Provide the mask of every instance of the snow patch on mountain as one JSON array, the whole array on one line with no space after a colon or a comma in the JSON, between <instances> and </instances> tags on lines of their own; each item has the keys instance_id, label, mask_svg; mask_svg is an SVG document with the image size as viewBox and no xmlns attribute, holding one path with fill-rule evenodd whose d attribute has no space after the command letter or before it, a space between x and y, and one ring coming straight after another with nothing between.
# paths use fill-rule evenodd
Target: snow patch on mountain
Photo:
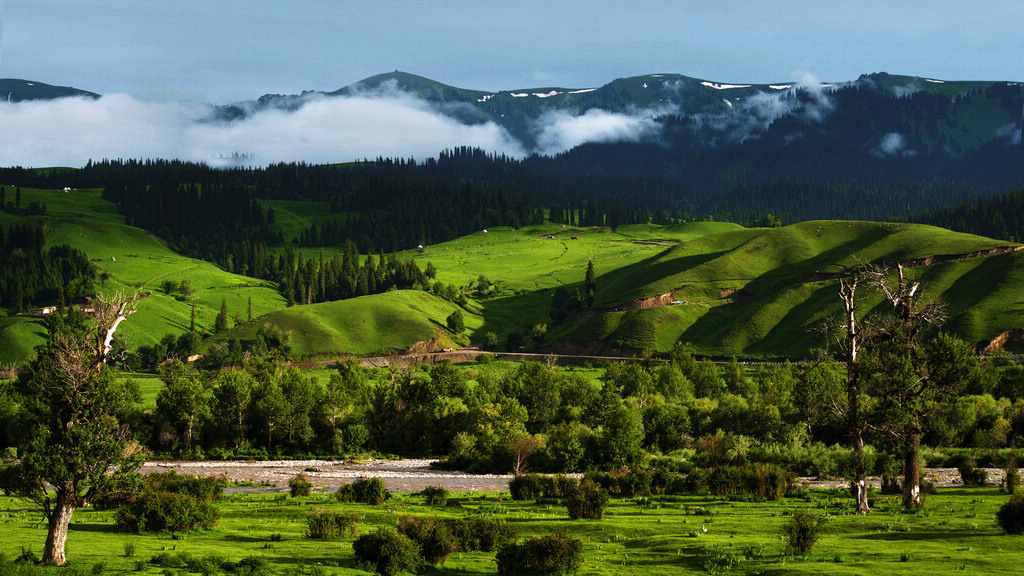
<instances>
[{"instance_id":1,"label":"snow patch on mountain","mask_svg":"<svg viewBox=\"0 0 1024 576\"><path fill-rule=\"evenodd\" d=\"M713 88L719 90L731 89L736 88L748 88L752 86L750 85L722 84L706 81L702 81L701 84L705 86Z\"/></svg>"}]
</instances>

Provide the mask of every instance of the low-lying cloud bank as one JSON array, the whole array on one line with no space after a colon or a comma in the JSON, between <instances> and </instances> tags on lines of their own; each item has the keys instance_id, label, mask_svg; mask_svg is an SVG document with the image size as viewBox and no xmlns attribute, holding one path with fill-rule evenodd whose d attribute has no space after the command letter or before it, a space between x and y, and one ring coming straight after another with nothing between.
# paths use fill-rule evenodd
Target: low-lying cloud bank
<instances>
[{"instance_id":1,"label":"low-lying cloud bank","mask_svg":"<svg viewBox=\"0 0 1024 576\"><path fill-rule=\"evenodd\" d=\"M547 114L535 124L538 149L528 150L502 127L492 122L465 124L450 113L410 94L389 90L343 97L311 97L295 111L272 108L254 111L241 120L219 121L214 107L201 103L143 101L124 94L111 94L98 99L77 98L0 104L0 122L4 136L0 140L0 166L82 166L91 159L170 158L224 165L232 162L232 155L241 155L246 163L258 165L295 161L315 163L343 162L381 156L423 159L437 155L443 148L470 146L519 158L535 151L550 155L587 142L635 141L659 137L660 130L651 113L617 114L594 109L578 117L567 113Z\"/></svg>"},{"instance_id":2,"label":"low-lying cloud bank","mask_svg":"<svg viewBox=\"0 0 1024 576\"><path fill-rule=\"evenodd\" d=\"M218 163L220 158L237 154L248 154L252 163L265 164L282 161L341 162L380 156L426 158L449 146L466 145L517 156L525 154L519 143L495 123L465 125L430 108L427 103L411 96L314 98L296 111L266 110L233 122L214 122L215 110L206 104L143 101L118 93L93 100L80 98L0 104L0 126L4 127L0 144L0 164L28 166L82 166L90 159L117 158L170 158Z\"/></svg>"}]
</instances>

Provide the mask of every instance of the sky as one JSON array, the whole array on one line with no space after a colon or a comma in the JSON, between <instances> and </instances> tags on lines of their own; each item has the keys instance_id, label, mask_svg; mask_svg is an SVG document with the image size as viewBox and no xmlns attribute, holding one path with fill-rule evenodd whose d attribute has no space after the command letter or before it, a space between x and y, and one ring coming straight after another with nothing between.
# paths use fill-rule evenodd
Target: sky
<instances>
[{"instance_id":1,"label":"sky","mask_svg":"<svg viewBox=\"0 0 1024 576\"><path fill-rule=\"evenodd\" d=\"M191 126L205 114L189 103L223 104L256 98L265 93L295 94L305 90L331 91L376 74L399 69L463 88L492 91L548 87L595 88L620 77L671 72L724 83L777 83L808 77L837 82L880 71L942 79L1024 81L1024 3L1020 0L829 0L787 0L783 2L744 0L635 0L629 1L481 0L0 0L0 76L74 87L107 95L100 103L52 108L25 106L0 111L0 132L23 131L31 141L0 148L0 164L77 163L98 155L164 154L191 159L246 149L242 144L273 136L269 127L286 119L271 117L222 130ZM473 130L452 124L399 95L394 99L354 100L297 118L276 138L294 145L280 152L264 142L255 147L264 159L348 159L344 155L428 155L448 145L474 144L509 153L524 152L493 126ZM362 147L351 146L351 137L370 134L379 139ZM133 126L115 126L104 118L122 118L127 113ZM90 149L71 134L95 134ZM131 138L160 130L156 143ZM349 138L333 137L326 128L345 131Z\"/></svg>"},{"instance_id":2,"label":"sky","mask_svg":"<svg viewBox=\"0 0 1024 576\"><path fill-rule=\"evenodd\" d=\"M71 86L101 93L124 92L144 99L193 99L220 104L271 93L297 93L303 90L334 90L369 76L398 69L460 87L492 91L549 86L579 88L599 86L620 77L654 73L677 73L720 82L766 83L792 80L803 70L829 81L854 80L859 74L882 71L952 80L1024 80L1024 3L1019 0L829 0L787 0L783 2L745 0L519 1L453 0L0 0L3 11L0 76Z\"/></svg>"}]
</instances>

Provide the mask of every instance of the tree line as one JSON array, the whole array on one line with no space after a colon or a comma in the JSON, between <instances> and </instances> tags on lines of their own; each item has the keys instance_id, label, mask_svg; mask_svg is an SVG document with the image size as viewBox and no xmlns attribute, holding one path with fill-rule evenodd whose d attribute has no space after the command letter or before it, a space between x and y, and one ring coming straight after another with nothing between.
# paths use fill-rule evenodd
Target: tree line
<instances>
[{"instance_id":1,"label":"tree line","mask_svg":"<svg viewBox=\"0 0 1024 576\"><path fill-rule=\"evenodd\" d=\"M65 244L46 247L46 236L43 226L25 224L21 225L15 224L8 228L0 227L0 305L16 312L22 312L30 308L33 303L55 303L60 307L95 293L95 269L84 252Z\"/></svg>"}]
</instances>

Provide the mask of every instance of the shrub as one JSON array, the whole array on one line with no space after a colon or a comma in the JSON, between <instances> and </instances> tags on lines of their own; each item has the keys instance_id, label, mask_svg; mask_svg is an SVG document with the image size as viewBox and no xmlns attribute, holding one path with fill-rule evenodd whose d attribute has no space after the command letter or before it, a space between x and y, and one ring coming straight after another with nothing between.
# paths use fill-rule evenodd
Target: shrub
<instances>
[{"instance_id":1,"label":"shrub","mask_svg":"<svg viewBox=\"0 0 1024 576\"><path fill-rule=\"evenodd\" d=\"M165 473L155 473L147 475L144 480L144 486L152 490L187 494L201 500L215 501L223 499L223 489L229 484L225 477L207 477L182 475L172 471Z\"/></svg>"},{"instance_id":2,"label":"shrub","mask_svg":"<svg viewBox=\"0 0 1024 576\"><path fill-rule=\"evenodd\" d=\"M583 556L583 544L581 540L570 537L560 531L547 536L529 539L521 543L511 543L501 548L496 556L499 574L566 574L576 572L582 564Z\"/></svg>"},{"instance_id":3,"label":"shrub","mask_svg":"<svg viewBox=\"0 0 1024 576\"><path fill-rule=\"evenodd\" d=\"M311 492L313 484L303 472L301 472L289 480L288 484L291 497L305 496L309 496Z\"/></svg>"},{"instance_id":4,"label":"shrub","mask_svg":"<svg viewBox=\"0 0 1024 576\"><path fill-rule=\"evenodd\" d=\"M419 546L420 555L423 560L432 565L443 564L448 556L457 549L459 544L448 526L443 522L433 518L407 517L400 517L398 523L398 531L406 536Z\"/></svg>"},{"instance_id":5,"label":"shrub","mask_svg":"<svg viewBox=\"0 0 1024 576\"><path fill-rule=\"evenodd\" d=\"M312 539L328 539L349 536L355 536L358 532L358 523L361 519L359 515L355 513L335 512L319 509L308 512L307 517L307 526L306 537Z\"/></svg>"},{"instance_id":6,"label":"shrub","mask_svg":"<svg viewBox=\"0 0 1024 576\"><path fill-rule=\"evenodd\" d=\"M783 524L782 533L787 542L787 551L792 554L804 554L809 553L826 528L826 519L815 514L803 511L796 511L790 520Z\"/></svg>"},{"instance_id":7,"label":"shrub","mask_svg":"<svg viewBox=\"0 0 1024 576\"><path fill-rule=\"evenodd\" d=\"M387 576L397 575L402 572L414 572L421 564L418 545L406 536L393 529L379 529L373 533L362 535L353 542L353 549L356 559L360 562L371 564L375 572Z\"/></svg>"},{"instance_id":8,"label":"shrub","mask_svg":"<svg viewBox=\"0 0 1024 576\"><path fill-rule=\"evenodd\" d=\"M442 506L446 505L449 497L449 492L441 486L427 486L419 493L424 496L425 496L427 505L435 505Z\"/></svg>"},{"instance_id":9,"label":"shrub","mask_svg":"<svg viewBox=\"0 0 1024 576\"><path fill-rule=\"evenodd\" d=\"M1021 478L1019 470L1015 463L1011 463L1005 470L1005 477L1003 483L1003 487L1008 493L1013 494L1020 485L1021 481Z\"/></svg>"},{"instance_id":10,"label":"shrub","mask_svg":"<svg viewBox=\"0 0 1024 576\"><path fill-rule=\"evenodd\" d=\"M336 493L336 497L339 501L346 502L355 502L375 505L379 505L391 497L384 482L379 478L374 477L372 478L362 478L350 484L340 486Z\"/></svg>"},{"instance_id":11,"label":"shrub","mask_svg":"<svg viewBox=\"0 0 1024 576\"><path fill-rule=\"evenodd\" d=\"M984 486L987 480L987 471L981 468L976 467L974 460L969 460L959 465L958 469L964 486Z\"/></svg>"},{"instance_id":12,"label":"shrub","mask_svg":"<svg viewBox=\"0 0 1024 576\"><path fill-rule=\"evenodd\" d=\"M461 551L477 551L492 552L511 542L515 541L518 535L517 528L503 520L492 518L474 517L471 518L446 519L442 521L451 533Z\"/></svg>"},{"instance_id":13,"label":"shrub","mask_svg":"<svg viewBox=\"0 0 1024 576\"><path fill-rule=\"evenodd\" d=\"M578 483L576 479L560 474L549 477L545 477L544 488L544 496L551 498L564 498Z\"/></svg>"},{"instance_id":14,"label":"shrub","mask_svg":"<svg viewBox=\"0 0 1024 576\"><path fill-rule=\"evenodd\" d=\"M1018 493L1012 495L1008 501L997 511L997 521L1000 527L1008 534L1024 534L1024 495Z\"/></svg>"},{"instance_id":15,"label":"shrub","mask_svg":"<svg viewBox=\"0 0 1024 576\"><path fill-rule=\"evenodd\" d=\"M901 481L896 473L882 473L881 480L880 492L887 495L896 494L902 494L902 488Z\"/></svg>"},{"instance_id":16,"label":"shrub","mask_svg":"<svg viewBox=\"0 0 1024 576\"><path fill-rule=\"evenodd\" d=\"M585 479L568 492L566 505L570 519L601 519L609 499L609 492L589 479Z\"/></svg>"},{"instance_id":17,"label":"shrub","mask_svg":"<svg viewBox=\"0 0 1024 576\"><path fill-rule=\"evenodd\" d=\"M212 529L219 519L219 511L209 500L203 500L186 493L174 493L147 489L130 503L122 506L117 511L115 517L116 524L122 529L137 533L169 531L173 532Z\"/></svg>"},{"instance_id":18,"label":"shrub","mask_svg":"<svg viewBox=\"0 0 1024 576\"><path fill-rule=\"evenodd\" d=\"M653 473L647 469L634 468L619 477L618 482L619 490L624 496L629 497L646 496L650 494L653 477Z\"/></svg>"},{"instance_id":19,"label":"shrub","mask_svg":"<svg viewBox=\"0 0 1024 576\"><path fill-rule=\"evenodd\" d=\"M517 501L530 500L535 500L543 494L543 477L537 474L516 475L509 483L509 488L512 499Z\"/></svg>"},{"instance_id":20,"label":"shrub","mask_svg":"<svg viewBox=\"0 0 1024 576\"><path fill-rule=\"evenodd\" d=\"M763 463L749 463L742 466L720 466L709 469L693 469L677 486L686 492L707 492L714 495L748 494L767 499L779 499L796 486L796 475L773 464Z\"/></svg>"},{"instance_id":21,"label":"shrub","mask_svg":"<svg viewBox=\"0 0 1024 576\"><path fill-rule=\"evenodd\" d=\"M671 492L680 478L678 474L664 467L654 468L652 473L651 486L651 492L658 494L665 494Z\"/></svg>"}]
</instances>

